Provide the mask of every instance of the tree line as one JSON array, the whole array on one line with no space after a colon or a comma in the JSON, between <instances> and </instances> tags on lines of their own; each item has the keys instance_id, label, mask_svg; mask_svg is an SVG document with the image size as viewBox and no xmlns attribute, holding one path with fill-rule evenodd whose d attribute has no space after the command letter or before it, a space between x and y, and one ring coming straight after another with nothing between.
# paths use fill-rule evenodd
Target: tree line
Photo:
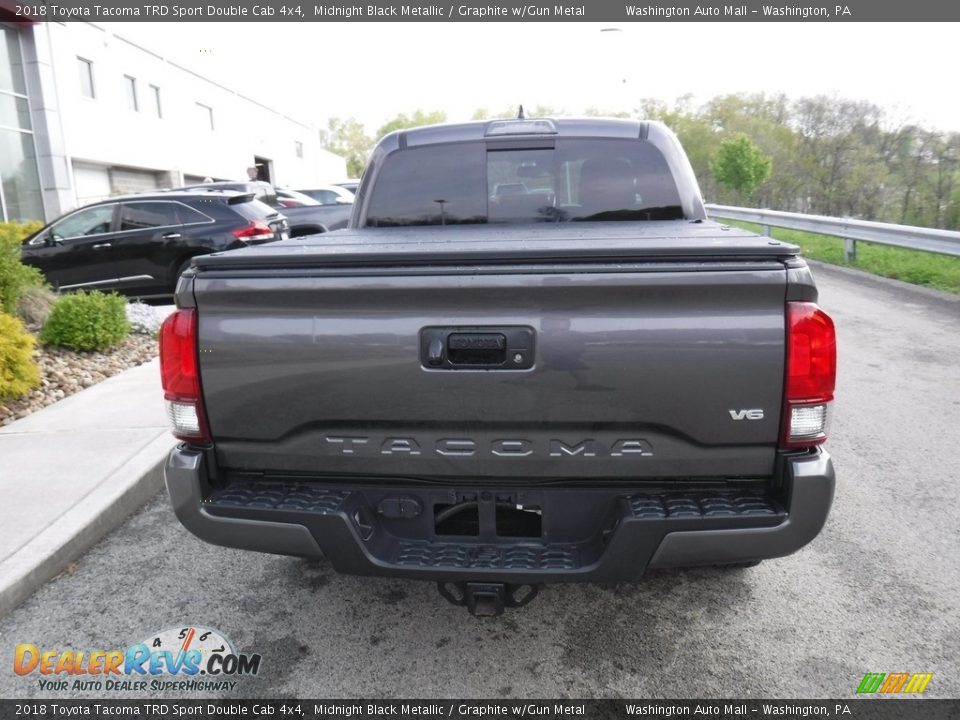
<instances>
[{"instance_id":1,"label":"tree line","mask_svg":"<svg viewBox=\"0 0 960 720\"><path fill-rule=\"evenodd\" d=\"M960 230L960 133L932 130L915 123L900 121L874 103L824 96L791 99L781 94L733 94L715 97L699 105L688 95L671 104L652 99L642 99L632 116L663 121L676 132L685 147L706 199L711 202ZM377 138L392 130L445 121L445 112L417 110L409 115L400 113L370 136L356 119L332 118L320 136L326 148L346 157L350 174L358 177ZM528 108L527 117L562 116L569 113L546 106ZM516 107L494 114L481 107L473 118L516 117ZM609 113L593 107L580 114L630 117L628 113Z\"/></svg>"}]
</instances>

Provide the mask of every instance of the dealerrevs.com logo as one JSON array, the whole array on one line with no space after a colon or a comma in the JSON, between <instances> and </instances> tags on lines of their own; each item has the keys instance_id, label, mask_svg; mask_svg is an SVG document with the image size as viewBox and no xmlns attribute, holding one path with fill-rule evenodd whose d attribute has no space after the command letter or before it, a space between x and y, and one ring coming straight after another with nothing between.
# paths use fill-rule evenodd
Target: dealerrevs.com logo
<instances>
[{"instance_id":1,"label":"dealerrevs.com logo","mask_svg":"<svg viewBox=\"0 0 960 720\"><path fill-rule=\"evenodd\" d=\"M17 675L36 678L41 690L54 692L72 690L103 691L233 691L241 678L258 675L261 663L261 654L237 653L230 642L218 631L195 626L166 629L122 650L63 650L42 648L32 643L17 644L14 654L14 671Z\"/></svg>"}]
</instances>

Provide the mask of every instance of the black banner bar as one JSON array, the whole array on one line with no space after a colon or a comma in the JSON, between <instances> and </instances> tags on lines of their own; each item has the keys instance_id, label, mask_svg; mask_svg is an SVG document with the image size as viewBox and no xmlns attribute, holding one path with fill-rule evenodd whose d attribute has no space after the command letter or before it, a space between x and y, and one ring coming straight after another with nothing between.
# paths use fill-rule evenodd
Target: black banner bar
<instances>
[{"instance_id":1,"label":"black banner bar","mask_svg":"<svg viewBox=\"0 0 960 720\"><path fill-rule=\"evenodd\" d=\"M488 720L492 718L512 718L553 720L563 718L708 718L712 720L736 720L742 718L817 718L867 720L945 720L960 717L960 700L887 698L883 699L789 700L586 700L582 699L498 700L324 700L320 699L210 700L49 700L0 700L0 719L112 717L225 719L230 718L318 719L323 718L397 718L401 720L439 720L443 718L467 718L471 720Z\"/></svg>"},{"instance_id":2,"label":"black banner bar","mask_svg":"<svg viewBox=\"0 0 960 720\"><path fill-rule=\"evenodd\" d=\"M137 2L133 0L52 0L33 1L0 0L5 15L19 21L161 21L194 22L200 21L313 22L406 21L447 22L534 22L589 21L617 23L654 22L946 22L960 20L960 3L937 0L845 0L784 2L776 0L735 0L731 3L702 2L696 3L683 0L544 0L529 2L518 0L425 0L410 2L386 0L318 0L311 2L296 0L179 0L175 2Z\"/></svg>"}]
</instances>

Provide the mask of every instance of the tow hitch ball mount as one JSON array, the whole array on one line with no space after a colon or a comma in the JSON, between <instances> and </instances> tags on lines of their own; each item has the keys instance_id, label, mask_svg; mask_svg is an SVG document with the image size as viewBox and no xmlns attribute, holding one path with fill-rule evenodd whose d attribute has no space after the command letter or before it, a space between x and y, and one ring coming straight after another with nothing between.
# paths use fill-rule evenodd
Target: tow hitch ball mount
<instances>
[{"instance_id":1,"label":"tow hitch ball mount","mask_svg":"<svg viewBox=\"0 0 960 720\"><path fill-rule=\"evenodd\" d=\"M506 607L520 607L527 604L536 597L540 586L525 584L488 583L480 582L438 582L438 589L441 595L454 605L466 607L471 615L479 617L501 615Z\"/></svg>"}]
</instances>

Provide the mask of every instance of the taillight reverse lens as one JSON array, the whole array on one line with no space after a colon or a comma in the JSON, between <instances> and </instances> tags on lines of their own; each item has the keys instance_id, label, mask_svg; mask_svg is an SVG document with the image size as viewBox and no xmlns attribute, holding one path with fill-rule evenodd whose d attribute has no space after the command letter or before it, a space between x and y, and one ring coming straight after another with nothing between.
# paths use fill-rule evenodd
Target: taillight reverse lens
<instances>
[{"instance_id":1,"label":"taillight reverse lens","mask_svg":"<svg viewBox=\"0 0 960 720\"><path fill-rule=\"evenodd\" d=\"M787 306L787 366L785 390L784 444L790 447L806 447L819 444L826 440L835 388L836 370L836 342L834 325L830 317L814 303L802 302L789 302Z\"/></svg>"},{"instance_id":2,"label":"taillight reverse lens","mask_svg":"<svg viewBox=\"0 0 960 720\"><path fill-rule=\"evenodd\" d=\"M203 409L198 368L196 311L191 308L177 310L163 322L160 332L160 360L162 385L172 432L177 438L197 442L209 442L209 435Z\"/></svg>"}]
</instances>

